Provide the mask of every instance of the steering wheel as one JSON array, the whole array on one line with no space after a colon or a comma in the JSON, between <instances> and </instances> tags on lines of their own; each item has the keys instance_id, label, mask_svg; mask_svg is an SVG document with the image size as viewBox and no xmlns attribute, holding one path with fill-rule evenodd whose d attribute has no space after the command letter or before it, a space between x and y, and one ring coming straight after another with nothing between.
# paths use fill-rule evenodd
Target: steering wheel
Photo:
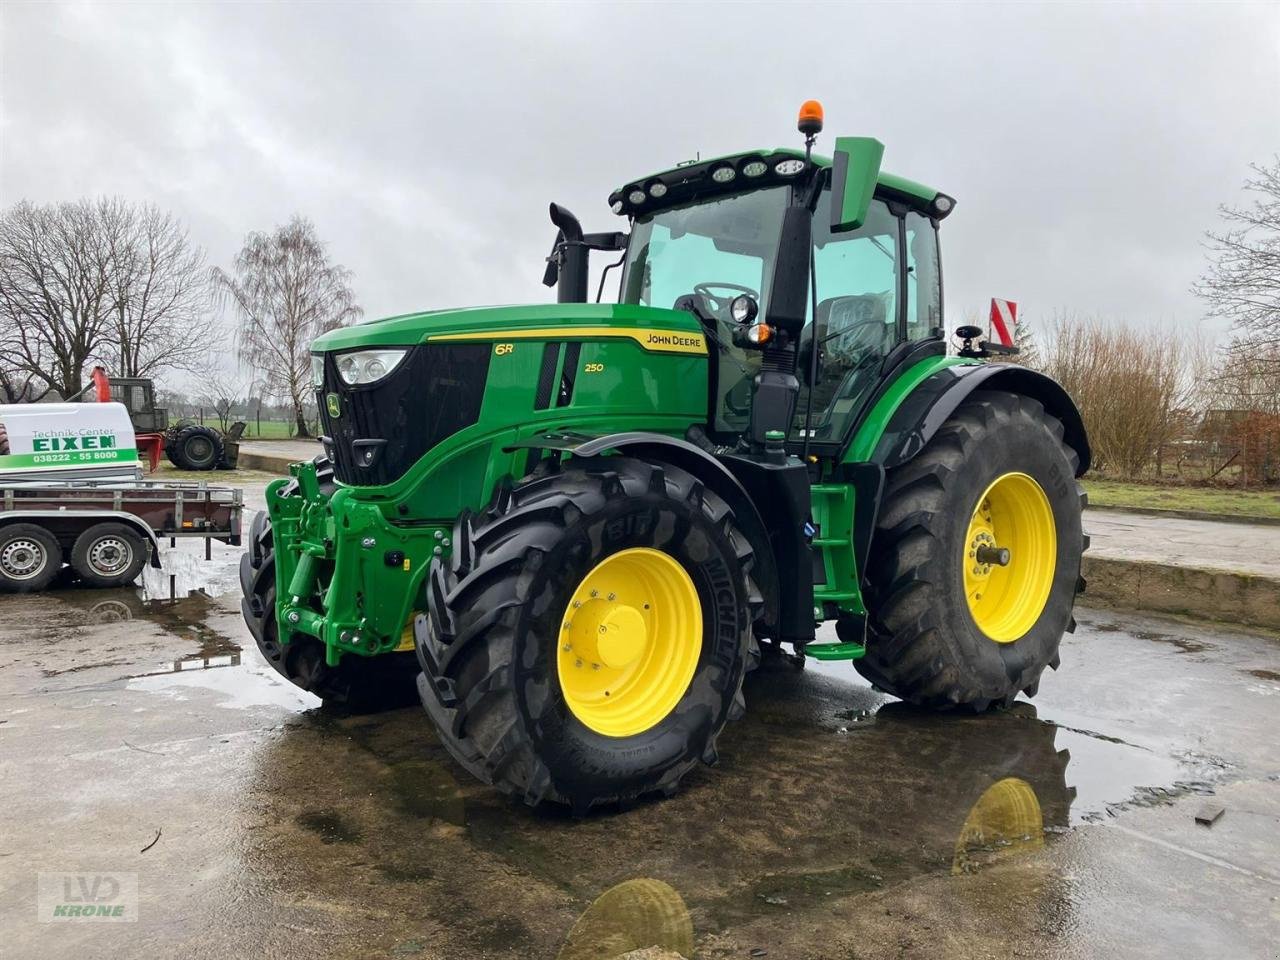
<instances>
[{"instance_id":1,"label":"steering wheel","mask_svg":"<svg viewBox=\"0 0 1280 960\"><path fill-rule=\"evenodd\" d=\"M760 297L759 292L747 286L726 282L697 283L694 287L694 295L708 308L707 312L726 323L732 322L728 310L730 302L739 295L745 294L750 296L758 302ZM716 291L731 291L727 297Z\"/></svg>"}]
</instances>

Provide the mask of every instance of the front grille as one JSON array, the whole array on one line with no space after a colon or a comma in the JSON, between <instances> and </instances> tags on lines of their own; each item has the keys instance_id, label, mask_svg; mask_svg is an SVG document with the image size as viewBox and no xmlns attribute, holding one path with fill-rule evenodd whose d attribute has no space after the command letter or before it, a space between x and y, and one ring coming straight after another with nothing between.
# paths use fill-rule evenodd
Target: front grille
<instances>
[{"instance_id":1,"label":"front grille","mask_svg":"<svg viewBox=\"0 0 1280 960\"><path fill-rule=\"evenodd\" d=\"M491 346L487 343L428 344L417 345L389 376L371 386L348 386L337 375L335 354L326 354L324 386L316 398L325 434L330 438L335 477L347 485L372 486L394 482L436 444L478 420L486 382ZM371 465L362 465L355 442L363 440L382 441ZM327 394L338 394L339 415L334 418L328 409Z\"/></svg>"}]
</instances>

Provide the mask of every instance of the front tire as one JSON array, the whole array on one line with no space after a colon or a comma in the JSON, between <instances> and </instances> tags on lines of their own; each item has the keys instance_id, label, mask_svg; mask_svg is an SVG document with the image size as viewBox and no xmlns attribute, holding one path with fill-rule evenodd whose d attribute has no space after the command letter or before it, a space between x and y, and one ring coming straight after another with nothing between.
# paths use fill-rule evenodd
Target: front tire
<instances>
[{"instance_id":1,"label":"front tire","mask_svg":"<svg viewBox=\"0 0 1280 960\"><path fill-rule=\"evenodd\" d=\"M1075 481L1078 456L1063 440L1063 425L1032 398L1003 392L978 391L964 402L914 459L889 473L867 573L871 633L866 656L855 664L860 673L883 690L918 705L942 708L965 706L981 712L993 704L1009 705L1020 691L1033 696L1046 665L1057 669L1060 638L1076 626L1072 614L1085 540L1080 526L1084 495Z\"/></svg>"},{"instance_id":2,"label":"front tire","mask_svg":"<svg viewBox=\"0 0 1280 960\"><path fill-rule=\"evenodd\" d=\"M626 801L657 791L669 794L699 761L715 762L715 741L726 722L742 714L741 678L756 655L750 622L759 597L750 579L752 553L727 504L682 469L621 457L575 461L565 470L500 488L491 507L479 519L464 513L455 526L451 557L433 562L429 583L429 611L415 622L422 699L446 748L470 773L533 806L545 800L570 805L579 816L597 804Z\"/></svg>"}]
</instances>

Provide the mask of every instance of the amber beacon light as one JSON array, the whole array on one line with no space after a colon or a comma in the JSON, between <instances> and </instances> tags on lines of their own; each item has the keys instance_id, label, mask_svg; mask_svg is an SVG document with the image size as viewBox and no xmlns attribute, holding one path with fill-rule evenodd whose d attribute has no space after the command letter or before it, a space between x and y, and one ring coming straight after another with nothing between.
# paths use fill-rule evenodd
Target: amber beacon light
<instances>
[{"instance_id":1,"label":"amber beacon light","mask_svg":"<svg viewBox=\"0 0 1280 960\"><path fill-rule=\"evenodd\" d=\"M799 132L807 136L814 136L823 129L824 111L820 102L816 100L807 100L800 107L797 126Z\"/></svg>"}]
</instances>

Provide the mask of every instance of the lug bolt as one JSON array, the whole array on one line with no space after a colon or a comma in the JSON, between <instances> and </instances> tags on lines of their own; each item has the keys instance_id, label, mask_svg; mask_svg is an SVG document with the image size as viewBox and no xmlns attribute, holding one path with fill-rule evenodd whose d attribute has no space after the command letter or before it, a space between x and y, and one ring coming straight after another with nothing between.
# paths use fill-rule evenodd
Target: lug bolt
<instances>
[{"instance_id":1,"label":"lug bolt","mask_svg":"<svg viewBox=\"0 0 1280 960\"><path fill-rule=\"evenodd\" d=\"M433 555L437 556L441 556L443 552L441 546L437 546L433 548Z\"/></svg>"},{"instance_id":2,"label":"lug bolt","mask_svg":"<svg viewBox=\"0 0 1280 960\"><path fill-rule=\"evenodd\" d=\"M450 547L451 543L450 539L446 537L443 539L442 544L445 547Z\"/></svg>"},{"instance_id":3,"label":"lug bolt","mask_svg":"<svg viewBox=\"0 0 1280 960\"><path fill-rule=\"evenodd\" d=\"M607 632L607 627L603 625L601 625L598 629L599 633L603 634Z\"/></svg>"},{"instance_id":4,"label":"lug bolt","mask_svg":"<svg viewBox=\"0 0 1280 960\"><path fill-rule=\"evenodd\" d=\"M562 651L566 652L570 652L572 649L572 645L567 643L562 646Z\"/></svg>"},{"instance_id":5,"label":"lug bolt","mask_svg":"<svg viewBox=\"0 0 1280 960\"><path fill-rule=\"evenodd\" d=\"M575 666L580 669L583 665L583 662L580 658L575 661Z\"/></svg>"},{"instance_id":6,"label":"lug bolt","mask_svg":"<svg viewBox=\"0 0 1280 960\"><path fill-rule=\"evenodd\" d=\"M573 608L578 608L582 606L581 601L575 600L572 604Z\"/></svg>"},{"instance_id":7,"label":"lug bolt","mask_svg":"<svg viewBox=\"0 0 1280 960\"><path fill-rule=\"evenodd\" d=\"M444 536L443 532L437 529L434 533L434 538L437 540L441 540Z\"/></svg>"},{"instance_id":8,"label":"lug bolt","mask_svg":"<svg viewBox=\"0 0 1280 960\"><path fill-rule=\"evenodd\" d=\"M594 598L598 597L598 591L594 589L590 591L590 595L593 599Z\"/></svg>"},{"instance_id":9,"label":"lug bolt","mask_svg":"<svg viewBox=\"0 0 1280 960\"><path fill-rule=\"evenodd\" d=\"M593 663L592 665L592 669L595 670L599 670L601 666L599 663Z\"/></svg>"},{"instance_id":10,"label":"lug bolt","mask_svg":"<svg viewBox=\"0 0 1280 960\"><path fill-rule=\"evenodd\" d=\"M609 593L607 596L607 600L612 601L616 600L616 593Z\"/></svg>"},{"instance_id":11,"label":"lug bolt","mask_svg":"<svg viewBox=\"0 0 1280 960\"><path fill-rule=\"evenodd\" d=\"M562 629L567 630L571 629L571 621L564 621Z\"/></svg>"}]
</instances>

